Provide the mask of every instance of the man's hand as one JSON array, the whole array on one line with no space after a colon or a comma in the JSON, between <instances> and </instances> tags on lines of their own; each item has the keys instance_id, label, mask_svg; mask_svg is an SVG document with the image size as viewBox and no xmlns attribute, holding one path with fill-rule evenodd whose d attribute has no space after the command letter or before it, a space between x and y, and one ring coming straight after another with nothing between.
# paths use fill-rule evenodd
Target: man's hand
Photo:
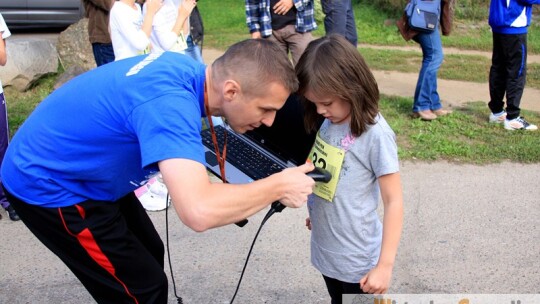
<instances>
[{"instance_id":1,"label":"man's hand","mask_svg":"<svg viewBox=\"0 0 540 304\"><path fill-rule=\"evenodd\" d=\"M251 33L251 38L254 39L260 39L261 37L261 33L258 31L254 32Z\"/></svg>"},{"instance_id":2,"label":"man's hand","mask_svg":"<svg viewBox=\"0 0 540 304\"><path fill-rule=\"evenodd\" d=\"M285 15L294 5L293 0L282 0L278 2L277 2L275 6L273 8L275 14Z\"/></svg>"},{"instance_id":3,"label":"man's hand","mask_svg":"<svg viewBox=\"0 0 540 304\"><path fill-rule=\"evenodd\" d=\"M312 178L306 175L307 172L313 171L315 167L312 163L307 163L301 166L293 168L288 168L277 174L282 182L283 181L286 186L280 202L287 207L296 208L300 207L306 203L308 195L312 193L315 182Z\"/></svg>"}]
</instances>

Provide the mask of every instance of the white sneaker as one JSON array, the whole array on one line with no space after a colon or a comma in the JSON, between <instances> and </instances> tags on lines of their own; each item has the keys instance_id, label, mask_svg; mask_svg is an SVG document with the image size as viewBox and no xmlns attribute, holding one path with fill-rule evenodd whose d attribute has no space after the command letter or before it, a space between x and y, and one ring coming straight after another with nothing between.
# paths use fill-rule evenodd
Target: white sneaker
<instances>
[{"instance_id":1,"label":"white sneaker","mask_svg":"<svg viewBox=\"0 0 540 304\"><path fill-rule=\"evenodd\" d=\"M504 122L504 128L510 130L528 130L533 131L539 129L536 125L528 123L523 117L517 117L517 118L510 120L505 119Z\"/></svg>"},{"instance_id":2,"label":"white sneaker","mask_svg":"<svg viewBox=\"0 0 540 304\"><path fill-rule=\"evenodd\" d=\"M492 113L490 113L489 120L490 123L503 123L505 120L507 115L508 114L504 111L501 112L496 114Z\"/></svg>"}]
</instances>

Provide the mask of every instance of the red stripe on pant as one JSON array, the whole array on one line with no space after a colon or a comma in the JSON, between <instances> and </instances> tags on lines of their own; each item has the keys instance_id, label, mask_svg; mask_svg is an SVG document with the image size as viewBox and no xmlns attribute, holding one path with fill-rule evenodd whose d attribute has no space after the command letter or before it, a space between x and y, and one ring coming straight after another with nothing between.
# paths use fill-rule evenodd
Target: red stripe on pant
<instances>
[{"instance_id":1,"label":"red stripe on pant","mask_svg":"<svg viewBox=\"0 0 540 304\"><path fill-rule=\"evenodd\" d=\"M78 234L72 233L68 228L63 216L61 208L58 208L59 215L61 219L65 229L69 234L77 238L80 244L94 261L112 275L117 282L122 285L127 295L133 299L135 303L139 303L135 296L131 294L124 282L116 276L114 267L108 258L103 252L95 240L90 230L87 227ZM75 206L83 218L85 216L83 208L78 205Z\"/></svg>"}]
</instances>

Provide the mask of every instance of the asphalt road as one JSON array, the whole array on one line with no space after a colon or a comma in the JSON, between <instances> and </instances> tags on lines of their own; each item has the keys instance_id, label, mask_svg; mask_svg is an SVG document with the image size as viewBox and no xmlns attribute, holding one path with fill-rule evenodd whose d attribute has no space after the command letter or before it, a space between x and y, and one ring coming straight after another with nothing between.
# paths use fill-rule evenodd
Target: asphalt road
<instances>
[{"instance_id":1,"label":"asphalt road","mask_svg":"<svg viewBox=\"0 0 540 304\"><path fill-rule=\"evenodd\" d=\"M405 205L405 224L396 262L390 293L483 294L540 294L540 164L527 165L508 163L483 166L453 164L444 162L425 163L405 162L401 167ZM235 303L330 303L321 275L309 264L309 233L303 225L308 211L301 209L287 209L271 218L264 227L256 243ZM228 303L234 293L248 250L265 211L253 217L243 229L232 225L201 233L195 233L184 226L174 214L173 209L169 209L169 228L171 260L178 292L184 299L184 303ZM23 223L10 221L4 212L0 228L0 303L93 303L92 298L63 264L28 232ZM159 231L165 241L165 211L149 213ZM166 269L170 282L169 303L175 303L171 274ZM55 40L54 34L44 36Z\"/></svg>"},{"instance_id":2,"label":"asphalt road","mask_svg":"<svg viewBox=\"0 0 540 304\"><path fill-rule=\"evenodd\" d=\"M405 224L396 262L390 293L455 294L540 294L540 187L540 164L527 165L508 163L484 166L460 165L443 162L427 163L404 162L401 167L405 205ZM321 275L309 264L309 233L303 225L308 211L302 209L287 209L271 217L263 228L256 243L236 299L234 303L330 303ZM247 254L256 231L265 212L257 213L243 229L232 225L200 233L192 232L180 222L171 208L169 212L169 232L171 260L178 292L184 299L184 303L228 303L233 295ZM92 298L63 264L29 233L23 223L10 221L5 214L0 223L0 303L93 303ZM159 231L165 241L165 211L149 213ZM167 268L169 280L169 303L175 303L171 277Z\"/></svg>"}]
</instances>

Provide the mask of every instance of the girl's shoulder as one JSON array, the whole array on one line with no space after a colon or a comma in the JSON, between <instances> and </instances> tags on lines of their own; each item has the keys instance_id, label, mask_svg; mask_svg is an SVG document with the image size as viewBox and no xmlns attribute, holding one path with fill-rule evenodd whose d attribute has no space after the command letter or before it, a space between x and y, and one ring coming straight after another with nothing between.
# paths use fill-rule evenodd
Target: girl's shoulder
<instances>
[{"instance_id":1,"label":"girl's shoulder","mask_svg":"<svg viewBox=\"0 0 540 304\"><path fill-rule=\"evenodd\" d=\"M375 120L375 124L371 125L368 129L368 131L372 130L373 132L384 133L388 133L394 135L395 135L395 133L381 113L380 113L376 116Z\"/></svg>"}]
</instances>

